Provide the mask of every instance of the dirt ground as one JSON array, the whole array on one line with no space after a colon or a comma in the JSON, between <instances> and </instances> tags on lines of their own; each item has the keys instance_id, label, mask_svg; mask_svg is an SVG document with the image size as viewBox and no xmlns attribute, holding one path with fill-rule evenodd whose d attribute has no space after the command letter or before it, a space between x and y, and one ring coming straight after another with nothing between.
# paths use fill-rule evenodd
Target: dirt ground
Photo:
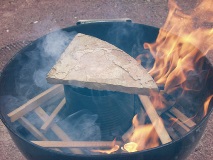
<instances>
[{"instance_id":1,"label":"dirt ground","mask_svg":"<svg viewBox=\"0 0 213 160\"><path fill-rule=\"evenodd\" d=\"M37 39L41 36L57 29L67 27L75 24L79 19L102 19L125 18L131 18L133 22L146 24L158 27L162 26L166 18L168 11L167 4L167 0L98 0L60 0L62 1L54 0L0 0L0 49L12 43L19 41L28 41ZM186 160L209 160L213 159L213 142L212 138L213 132L213 115L211 115L207 128L204 135L199 144L191 155ZM25 160L25 159L14 144L2 122L0 120L0 160ZM0 54L0 71L11 57L14 53L9 53L7 54ZM196 6L196 0L190 0L186 1L182 0L178 0L179 4L186 8ZM210 55L211 59L209 60L213 62L213 55Z\"/></svg>"}]
</instances>

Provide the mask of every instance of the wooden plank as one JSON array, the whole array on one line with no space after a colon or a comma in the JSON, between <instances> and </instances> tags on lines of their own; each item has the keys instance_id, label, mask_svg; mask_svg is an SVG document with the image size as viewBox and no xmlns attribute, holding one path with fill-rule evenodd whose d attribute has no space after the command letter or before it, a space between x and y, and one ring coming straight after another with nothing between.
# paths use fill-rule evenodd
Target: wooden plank
<instances>
[{"instance_id":1,"label":"wooden plank","mask_svg":"<svg viewBox=\"0 0 213 160\"><path fill-rule=\"evenodd\" d=\"M128 131L124 133L122 137L122 140L125 142L130 138L134 131L134 127L132 126L127 130Z\"/></svg>"},{"instance_id":2,"label":"wooden plank","mask_svg":"<svg viewBox=\"0 0 213 160\"><path fill-rule=\"evenodd\" d=\"M43 131L47 131L47 129L51 126L51 122L52 123L54 119L62 108L66 103L66 101L64 97L63 99L55 109L49 117L42 126L41 129Z\"/></svg>"},{"instance_id":3,"label":"wooden plank","mask_svg":"<svg viewBox=\"0 0 213 160\"><path fill-rule=\"evenodd\" d=\"M35 137L39 140L47 141L48 139L34 126L26 119L26 118L22 117L18 120L20 124L24 127Z\"/></svg>"},{"instance_id":4,"label":"wooden plank","mask_svg":"<svg viewBox=\"0 0 213 160\"><path fill-rule=\"evenodd\" d=\"M8 114L8 115L10 118L11 122L13 122L24 116L26 114L34 109L47 101L53 97L56 96L56 97L60 95L63 91L63 86L61 85L56 85L52 87L38 95L30 100L26 103L21 106Z\"/></svg>"},{"instance_id":5,"label":"wooden plank","mask_svg":"<svg viewBox=\"0 0 213 160\"><path fill-rule=\"evenodd\" d=\"M60 139L63 141L71 141L71 138L58 126L55 122L51 127L51 129L58 137ZM35 113L45 122L49 117L45 111L40 107L39 107L35 109Z\"/></svg>"},{"instance_id":6,"label":"wooden plank","mask_svg":"<svg viewBox=\"0 0 213 160\"><path fill-rule=\"evenodd\" d=\"M169 134L172 138L173 140L177 140L179 137L175 131L172 127L168 127L166 128Z\"/></svg>"},{"instance_id":7,"label":"wooden plank","mask_svg":"<svg viewBox=\"0 0 213 160\"><path fill-rule=\"evenodd\" d=\"M142 104L143 104L144 108L152 123L152 124L154 127L160 139L162 144L164 144L168 143L172 141L167 131L166 130L164 125L162 121L157 113L157 112L151 102L148 96L140 95L138 95L140 99Z\"/></svg>"},{"instance_id":8,"label":"wooden plank","mask_svg":"<svg viewBox=\"0 0 213 160\"><path fill-rule=\"evenodd\" d=\"M183 123L173 116L171 114L167 113L165 114L172 119L174 119L172 120L176 123L183 129L187 132L191 131L190 130L186 125L183 124L185 123ZM183 134L182 132L181 134Z\"/></svg>"},{"instance_id":9,"label":"wooden plank","mask_svg":"<svg viewBox=\"0 0 213 160\"><path fill-rule=\"evenodd\" d=\"M34 126L26 119L26 118L22 117L18 119L18 122L24 127L35 137L39 140L49 141L48 140L45 136L46 135L44 135ZM51 148L54 150L61 152L61 150L57 148Z\"/></svg>"},{"instance_id":10,"label":"wooden plank","mask_svg":"<svg viewBox=\"0 0 213 160\"><path fill-rule=\"evenodd\" d=\"M72 141L70 137L56 124L55 123L51 125L51 130L55 133L57 137L63 141ZM35 112L38 116L39 116L41 120L45 122L49 117L47 113L40 107L38 107L34 110ZM73 148L68 149L72 152L70 153L79 154L83 154L83 153L80 149L74 148Z\"/></svg>"},{"instance_id":11,"label":"wooden plank","mask_svg":"<svg viewBox=\"0 0 213 160\"><path fill-rule=\"evenodd\" d=\"M57 147L58 148L64 147L63 148L92 148L99 147L97 148L101 147L105 148L108 147L110 148L116 145L121 145L121 142L115 141L117 142L111 141L30 141L33 143L43 147L53 148Z\"/></svg>"},{"instance_id":12,"label":"wooden plank","mask_svg":"<svg viewBox=\"0 0 213 160\"><path fill-rule=\"evenodd\" d=\"M55 105L57 101L57 104L61 98L62 100L65 96L64 90L63 92L59 92L61 93L56 96L58 97L54 96L47 101L46 100L45 104L41 104L43 105L41 107L45 106L44 107L52 105Z\"/></svg>"},{"instance_id":13,"label":"wooden plank","mask_svg":"<svg viewBox=\"0 0 213 160\"><path fill-rule=\"evenodd\" d=\"M174 115L181 121L186 125L191 128L195 126L197 124L194 122L189 118L177 109L177 108L174 107L170 109L170 112Z\"/></svg>"}]
</instances>

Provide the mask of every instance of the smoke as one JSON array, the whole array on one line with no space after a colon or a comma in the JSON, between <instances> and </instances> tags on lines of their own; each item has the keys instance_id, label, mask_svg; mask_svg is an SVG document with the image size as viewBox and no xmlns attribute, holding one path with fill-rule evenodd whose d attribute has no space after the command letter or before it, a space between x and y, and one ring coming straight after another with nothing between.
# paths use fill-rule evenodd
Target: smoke
<instances>
[{"instance_id":1,"label":"smoke","mask_svg":"<svg viewBox=\"0 0 213 160\"><path fill-rule=\"evenodd\" d=\"M99 125L96 122L98 118L98 114L94 114L87 110L81 110L69 116L65 119L63 121L59 122L59 126L67 133L72 140L81 141L90 141L101 140L101 133Z\"/></svg>"},{"instance_id":2,"label":"smoke","mask_svg":"<svg viewBox=\"0 0 213 160\"><path fill-rule=\"evenodd\" d=\"M47 84L46 77L47 74L59 58L69 44L77 33L78 32L68 32L61 30L60 31L56 31L41 38L36 44L30 51L25 51L22 58L18 59L18 64L20 64L20 68L14 79L14 92L0 97L0 105L4 107L4 113L9 113L22 105L32 98L36 96L41 92L51 87L51 84ZM87 110L82 110L75 113L62 120L62 117L58 116L53 120L57 123L72 140L86 141L101 140L101 133L100 128L96 121L98 119L98 115L92 113ZM35 137L21 125L18 121L11 123L7 115L5 115L5 119L11 126L15 132L20 134L21 136L30 141L35 139ZM44 122L32 111L23 116L42 133L40 129ZM47 139L52 140L59 140L58 138L50 128L46 133L43 133ZM57 105L58 101L53 104L47 105L49 106L42 105L46 113L51 114Z\"/></svg>"},{"instance_id":3,"label":"smoke","mask_svg":"<svg viewBox=\"0 0 213 160\"><path fill-rule=\"evenodd\" d=\"M4 101L4 107L8 107L8 113L18 107L25 103L32 98L36 96L43 91L49 88L51 85L47 83L46 79L46 75L56 62L60 56L77 33L75 32L68 32L61 30L47 35L43 37L36 42L36 46L33 46L31 50L24 53L24 57L20 58L18 62L20 66L17 76L14 81L15 81L15 93L7 97L3 97ZM70 115L62 121L60 117L55 118L59 121L56 122L72 140L87 141L93 141L102 139L101 134L101 130L99 124L97 123L98 115L94 114L87 110L81 110L71 115ZM127 43L126 39L130 39L131 35L128 31L129 27L120 30L120 26L115 25L110 31L107 36L107 39L110 43L117 44L117 46L131 54L131 43L135 43L135 41L131 41ZM39 130L43 122L32 112L31 112L24 116L31 123ZM114 114L117 114L117 111L124 113L130 117L127 108L122 106L118 109L117 104L113 111ZM49 140L57 140L57 136L53 134L50 128L45 134ZM53 110L58 104L50 105L45 108L46 113L49 110ZM15 131L22 126L11 126ZM116 103L124 104L123 102L119 102L116 98ZM27 139L32 140L30 136L27 137ZM12 100L8 101L8 98ZM115 119L117 117L111 117ZM130 104L129 100L127 103ZM127 117L120 117L123 118Z\"/></svg>"},{"instance_id":4,"label":"smoke","mask_svg":"<svg viewBox=\"0 0 213 160\"><path fill-rule=\"evenodd\" d=\"M45 88L45 89L49 87L49 85L46 80L46 76L48 72L52 67L58 59L65 49L69 43L77 33L76 32L72 32L56 31L58 32L53 32L53 33L46 36L40 48L41 48L42 54L41 53L42 58L41 65L42 67L35 71L33 75L33 78L34 82L38 87Z\"/></svg>"},{"instance_id":5,"label":"smoke","mask_svg":"<svg viewBox=\"0 0 213 160\"><path fill-rule=\"evenodd\" d=\"M36 93L35 89L41 90L45 90L48 89L51 85L47 83L46 79L46 75L56 62L67 46L77 33L75 32L68 32L60 30L47 35L43 37L40 41L36 43L36 47L32 49L32 50L25 53L26 58L23 61L24 58L19 60L20 65L21 63L21 68L15 80L15 82L16 94L19 96L23 96L27 99L32 98L30 97L36 96L37 92Z\"/></svg>"}]
</instances>

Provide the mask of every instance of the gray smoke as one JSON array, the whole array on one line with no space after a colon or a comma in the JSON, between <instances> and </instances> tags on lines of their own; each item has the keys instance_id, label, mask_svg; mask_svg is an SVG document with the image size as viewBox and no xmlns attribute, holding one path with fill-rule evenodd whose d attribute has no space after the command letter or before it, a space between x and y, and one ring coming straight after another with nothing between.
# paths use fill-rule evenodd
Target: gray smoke
<instances>
[{"instance_id":1,"label":"gray smoke","mask_svg":"<svg viewBox=\"0 0 213 160\"><path fill-rule=\"evenodd\" d=\"M46 76L48 72L52 67L58 59L65 49L69 43L77 33L75 32L67 33L69 32L60 31L56 31L58 32L55 32L46 36L45 39L40 47L43 52L43 54L42 55L44 60L43 60L41 65L43 66L43 67L35 71L33 75L34 82L38 87L47 89L50 85L49 85L46 80Z\"/></svg>"},{"instance_id":2,"label":"gray smoke","mask_svg":"<svg viewBox=\"0 0 213 160\"><path fill-rule=\"evenodd\" d=\"M21 60L20 58L19 63L22 65L19 71L15 80L15 92L10 95L0 96L0 104L6 108L6 114L14 110L22 105L32 98L36 96L41 92L51 87L51 84L48 84L46 80L46 75L57 61L61 55L77 33L77 32L56 31L43 37L34 49L25 53L26 61ZM62 118L58 116L53 120L57 123L72 140L87 141L97 140L101 140L101 133L100 128L96 121L98 119L98 115L92 113L86 110L82 110L69 116L62 121ZM5 118L6 118L9 124L12 124L12 128L24 138L30 141L35 139L23 126L18 123L18 121L11 123L8 117L5 114ZM40 129L43 124L43 122L34 112L30 112L23 116L35 127L42 132ZM45 106L40 106L50 115L55 108L59 102ZM46 133L42 133L50 140L61 140L52 132L50 128Z\"/></svg>"},{"instance_id":3,"label":"gray smoke","mask_svg":"<svg viewBox=\"0 0 213 160\"><path fill-rule=\"evenodd\" d=\"M98 118L98 114L94 114L87 110L81 110L69 116L65 119L63 121L59 122L59 126L70 136L72 140L81 141L90 141L101 140L101 133L99 125L96 122Z\"/></svg>"}]
</instances>

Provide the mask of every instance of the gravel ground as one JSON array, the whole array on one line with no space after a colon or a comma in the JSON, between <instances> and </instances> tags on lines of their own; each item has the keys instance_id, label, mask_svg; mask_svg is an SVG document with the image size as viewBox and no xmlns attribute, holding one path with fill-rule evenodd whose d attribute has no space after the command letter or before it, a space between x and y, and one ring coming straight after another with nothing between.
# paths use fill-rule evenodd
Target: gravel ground
<instances>
[{"instance_id":1,"label":"gravel ground","mask_svg":"<svg viewBox=\"0 0 213 160\"><path fill-rule=\"evenodd\" d=\"M122 18L126 17L131 18L134 22L141 23L158 27L162 26L166 18L168 11L167 4L167 0L116 0L118 1L110 0L60 0L62 1L54 0L0 0L0 48L12 43L19 41L25 41L34 40L41 36L57 29L75 25L76 21L80 19L103 19ZM199 144L193 153L189 156L187 160L209 160L213 159L213 142L212 138L213 132L213 115L211 115L207 128L203 137ZM2 122L0 120L0 160L25 160L25 159L14 144ZM0 71L10 58L12 57L13 53L6 54L0 54ZM195 5L196 0L190 0L186 1L182 0L178 0L179 4L185 7L186 9ZM212 58L209 60L213 62L213 55L208 56Z\"/></svg>"}]
</instances>

